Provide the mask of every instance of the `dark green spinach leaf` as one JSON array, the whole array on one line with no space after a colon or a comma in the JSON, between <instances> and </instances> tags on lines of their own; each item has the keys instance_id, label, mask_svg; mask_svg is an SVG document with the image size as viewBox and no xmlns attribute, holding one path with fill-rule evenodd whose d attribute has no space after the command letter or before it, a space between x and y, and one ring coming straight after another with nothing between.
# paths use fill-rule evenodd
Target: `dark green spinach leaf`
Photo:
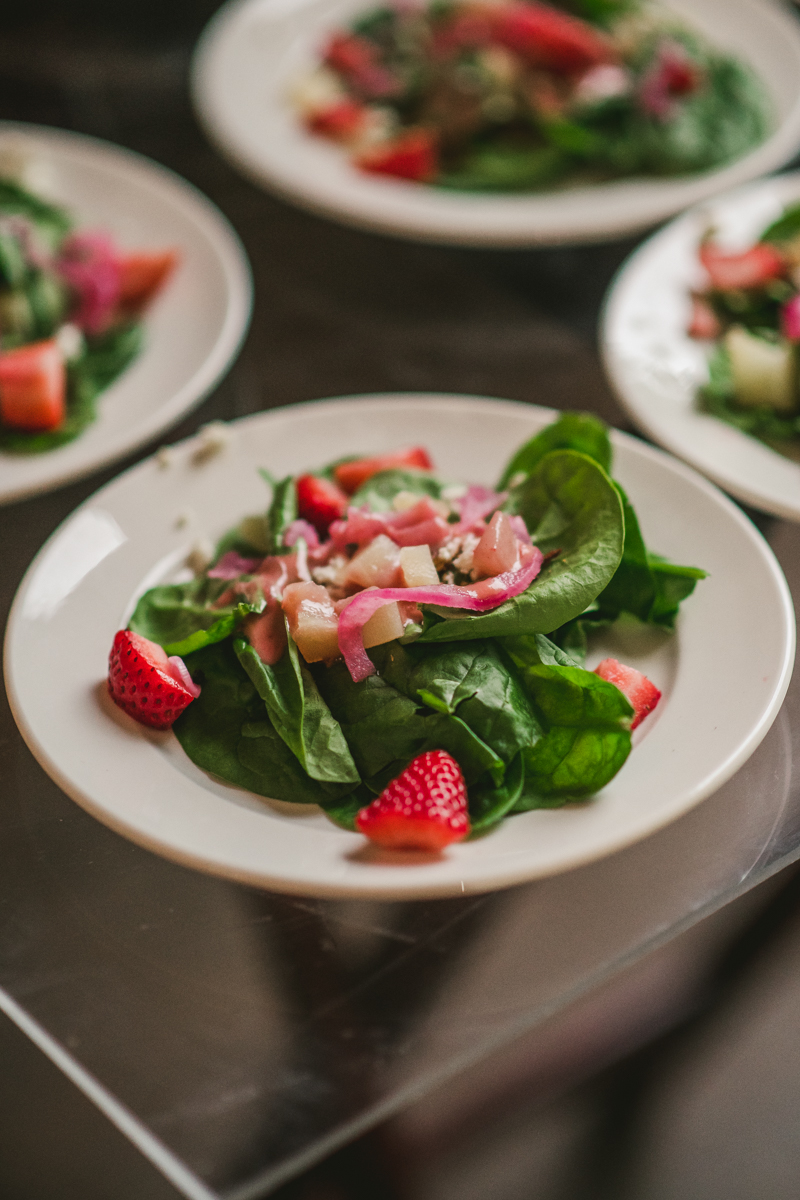
<instances>
[{"instance_id":1,"label":"dark green spinach leaf","mask_svg":"<svg viewBox=\"0 0 800 1200\"><path fill-rule=\"evenodd\" d=\"M263 662L253 647L243 638L234 638L234 651L267 708L271 722L311 778L327 782L357 784L360 778L340 725L334 718L321 696L309 668L301 661L296 645L289 636L286 651L277 663L270 665Z\"/></svg>"}]
</instances>

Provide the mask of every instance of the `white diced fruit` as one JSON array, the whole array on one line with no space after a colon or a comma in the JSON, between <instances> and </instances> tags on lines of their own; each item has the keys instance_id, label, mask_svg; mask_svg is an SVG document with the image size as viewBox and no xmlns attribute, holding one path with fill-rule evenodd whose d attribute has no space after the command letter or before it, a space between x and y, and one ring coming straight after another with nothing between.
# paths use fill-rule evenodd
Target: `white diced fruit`
<instances>
[{"instance_id":1,"label":"white diced fruit","mask_svg":"<svg viewBox=\"0 0 800 1200\"><path fill-rule=\"evenodd\" d=\"M345 574L345 586L355 585L360 588L378 587L383 588L397 586L399 582L400 551L394 540L381 533L352 559Z\"/></svg>"},{"instance_id":2,"label":"white diced fruit","mask_svg":"<svg viewBox=\"0 0 800 1200\"><path fill-rule=\"evenodd\" d=\"M303 582L288 585L283 592L282 607L287 619L291 635L304 659L310 663L336 657L339 653L338 638L338 617L325 588L314 583Z\"/></svg>"},{"instance_id":3,"label":"white diced fruit","mask_svg":"<svg viewBox=\"0 0 800 1200\"><path fill-rule=\"evenodd\" d=\"M742 326L733 326L727 332L724 340L730 361L736 399L742 405L748 407L768 407L784 412L794 411L796 404L796 365L792 344L786 341L772 342L752 334Z\"/></svg>"},{"instance_id":4,"label":"white diced fruit","mask_svg":"<svg viewBox=\"0 0 800 1200\"><path fill-rule=\"evenodd\" d=\"M423 545L402 547L399 556L403 585L407 587L419 587L432 585L440 582L428 544Z\"/></svg>"},{"instance_id":5,"label":"white diced fruit","mask_svg":"<svg viewBox=\"0 0 800 1200\"><path fill-rule=\"evenodd\" d=\"M397 602L391 602L378 609L363 626L363 643L366 649L395 640L404 634L404 625Z\"/></svg>"}]
</instances>

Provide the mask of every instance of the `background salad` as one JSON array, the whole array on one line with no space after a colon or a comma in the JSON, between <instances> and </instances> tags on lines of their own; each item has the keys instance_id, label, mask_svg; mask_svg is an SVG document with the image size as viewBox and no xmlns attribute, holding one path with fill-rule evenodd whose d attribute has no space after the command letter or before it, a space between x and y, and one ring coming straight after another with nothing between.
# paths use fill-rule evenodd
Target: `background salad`
<instances>
[{"instance_id":1,"label":"background salad","mask_svg":"<svg viewBox=\"0 0 800 1200\"><path fill-rule=\"evenodd\" d=\"M105 233L75 231L68 212L35 196L11 179L0 179L0 450L19 453L39 453L69 442L96 418L96 397L133 361L143 346L141 314L175 268L177 256L173 251L124 253Z\"/></svg>"},{"instance_id":2,"label":"background salad","mask_svg":"<svg viewBox=\"0 0 800 1200\"><path fill-rule=\"evenodd\" d=\"M647 712L647 702L584 667L588 635L625 614L668 630L703 571L669 563L646 551L632 506L609 474L612 450L604 424L588 414L566 414L515 453L496 490L459 485L435 475L423 450L336 463L313 475L269 481L273 499L265 516L247 518L220 542L212 564L189 582L159 586L144 593L112 653L111 691L116 701L141 720L164 697L170 711L150 723L171 724L184 749L201 768L253 792L287 801L317 803L336 821L352 829L357 813L425 751L446 751L459 764L469 790L469 814L473 832L484 832L510 812L557 806L591 795L610 780L631 752L631 726ZM151 693L130 685L137 655L156 655L160 681ZM493 590L491 608L479 598Z\"/></svg>"},{"instance_id":3,"label":"background salad","mask_svg":"<svg viewBox=\"0 0 800 1200\"><path fill-rule=\"evenodd\" d=\"M633 175L679 175L708 169L738 157L762 139L768 126L765 98L758 81L747 68L667 16L635 0L578 0L556 6L531 0L434 0L425 6L409 4L374 8L328 39L319 68L297 86L294 99L309 130L347 145L355 164L364 170L465 190L526 190Z\"/></svg>"},{"instance_id":4,"label":"background salad","mask_svg":"<svg viewBox=\"0 0 800 1200\"><path fill-rule=\"evenodd\" d=\"M800 205L794 205L764 231L758 243L741 252L729 253L714 244L713 230L700 245L699 256L709 281L706 288L693 294L689 335L714 342L709 371L709 382L700 392L701 408L777 448L795 454L800 431L800 380L798 376L798 346L800 342Z\"/></svg>"}]
</instances>

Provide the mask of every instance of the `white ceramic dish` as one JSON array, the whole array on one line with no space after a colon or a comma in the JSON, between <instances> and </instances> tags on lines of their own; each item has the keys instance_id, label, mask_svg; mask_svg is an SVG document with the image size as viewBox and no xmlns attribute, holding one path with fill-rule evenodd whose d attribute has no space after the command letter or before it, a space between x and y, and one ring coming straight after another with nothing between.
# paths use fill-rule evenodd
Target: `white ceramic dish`
<instances>
[{"instance_id":1,"label":"white ceramic dish","mask_svg":"<svg viewBox=\"0 0 800 1200\"><path fill-rule=\"evenodd\" d=\"M234 359L249 323L252 295L249 265L238 237L218 209L197 190L170 171L137 154L88 137L35 126L0 122L0 157L24 160L41 183L42 194L69 209L80 227L108 229L126 249L177 248L182 259L178 270L145 316L146 344L139 358L99 397L97 421L74 441L54 451L28 456L0 452L0 505L72 481L132 451L178 421L214 387Z\"/></svg>"},{"instance_id":2,"label":"white ceramic dish","mask_svg":"<svg viewBox=\"0 0 800 1200\"><path fill-rule=\"evenodd\" d=\"M212 19L197 49L193 74L193 94L198 115L220 150L255 181L303 206L343 222L414 239L461 244L504 246L587 242L622 236L656 224L703 198L778 168L795 154L800 143L800 24L778 0L668 0L661 6L704 34L715 44L749 63L763 80L775 112L774 130L765 142L744 157L722 169L690 178L630 180L547 193L520 195L459 194L395 180L366 176L351 165L342 149L304 131L287 97L293 84L313 67L327 32L372 6L370 0L232 0Z\"/></svg>"},{"instance_id":3,"label":"white ceramic dish","mask_svg":"<svg viewBox=\"0 0 800 1200\"><path fill-rule=\"evenodd\" d=\"M607 854L665 825L719 787L753 752L778 712L790 678L796 640L789 589L769 548L740 510L689 468L630 437L615 433L616 473L636 504L649 544L676 560L706 567L710 574L684 606L677 634L595 648L598 659L611 650L647 672L666 694L658 711L637 733L634 751L617 778L589 805L517 815L484 839L450 848L439 860L403 861L373 853L361 836L337 829L317 809L269 802L208 777L187 759L173 735L150 732L120 712L107 697L104 679L113 634L127 620L137 595L178 568L196 537L216 537L247 513L264 509L266 492L256 470L260 464L277 473L299 471L354 450L377 451L418 439L428 445L440 469L457 478L492 483L512 450L553 417L551 412L517 403L464 397L412 395L344 399L279 409L234 423L230 447L202 465L196 462L196 439L177 446L171 467L148 459L99 491L67 520L36 557L14 602L6 639L6 681L14 714L33 753L64 790L105 823L159 853L215 873L284 891L322 895L409 898L485 891L561 871Z\"/></svg>"},{"instance_id":4,"label":"white ceramic dish","mask_svg":"<svg viewBox=\"0 0 800 1200\"><path fill-rule=\"evenodd\" d=\"M601 329L601 341L606 368L617 393L634 422L656 441L694 466L744 503L791 520L800 521L800 465L720 420L698 410L696 403L697 390L708 378L708 345L689 338L686 332L690 311L690 289L701 285L704 275L697 258L698 241L710 224L717 228L719 240L732 249L744 248L756 241L765 227L781 213L787 204L800 201L800 172L764 180L707 202L672 222L636 251L622 268L607 298Z\"/></svg>"}]
</instances>

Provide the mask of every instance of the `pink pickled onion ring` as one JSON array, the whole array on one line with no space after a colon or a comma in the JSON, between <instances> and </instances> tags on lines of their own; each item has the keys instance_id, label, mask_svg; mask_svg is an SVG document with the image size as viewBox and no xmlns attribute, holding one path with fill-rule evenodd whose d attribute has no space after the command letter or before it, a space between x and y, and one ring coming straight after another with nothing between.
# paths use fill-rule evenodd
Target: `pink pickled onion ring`
<instances>
[{"instance_id":1,"label":"pink pickled onion ring","mask_svg":"<svg viewBox=\"0 0 800 1200\"><path fill-rule=\"evenodd\" d=\"M525 591L538 574L543 562L542 552L536 547L522 547L522 565L509 571L469 586L441 584L418 587L366 590L355 595L340 615L338 629L339 647L352 678L358 682L375 673L375 668L363 646L363 626L378 609L391 602L400 601L428 604L477 612L490 611L509 599Z\"/></svg>"},{"instance_id":2,"label":"pink pickled onion ring","mask_svg":"<svg viewBox=\"0 0 800 1200\"><path fill-rule=\"evenodd\" d=\"M244 558L234 551L227 551L207 573L208 578L228 580L237 578L244 574L252 574L258 566L262 560Z\"/></svg>"},{"instance_id":3,"label":"pink pickled onion ring","mask_svg":"<svg viewBox=\"0 0 800 1200\"><path fill-rule=\"evenodd\" d=\"M167 661L168 665L167 673L177 682L183 686L192 696L193 698L197 698L200 694L201 690L200 686L194 683L188 670L180 656L170 656Z\"/></svg>"}]
</instances>

